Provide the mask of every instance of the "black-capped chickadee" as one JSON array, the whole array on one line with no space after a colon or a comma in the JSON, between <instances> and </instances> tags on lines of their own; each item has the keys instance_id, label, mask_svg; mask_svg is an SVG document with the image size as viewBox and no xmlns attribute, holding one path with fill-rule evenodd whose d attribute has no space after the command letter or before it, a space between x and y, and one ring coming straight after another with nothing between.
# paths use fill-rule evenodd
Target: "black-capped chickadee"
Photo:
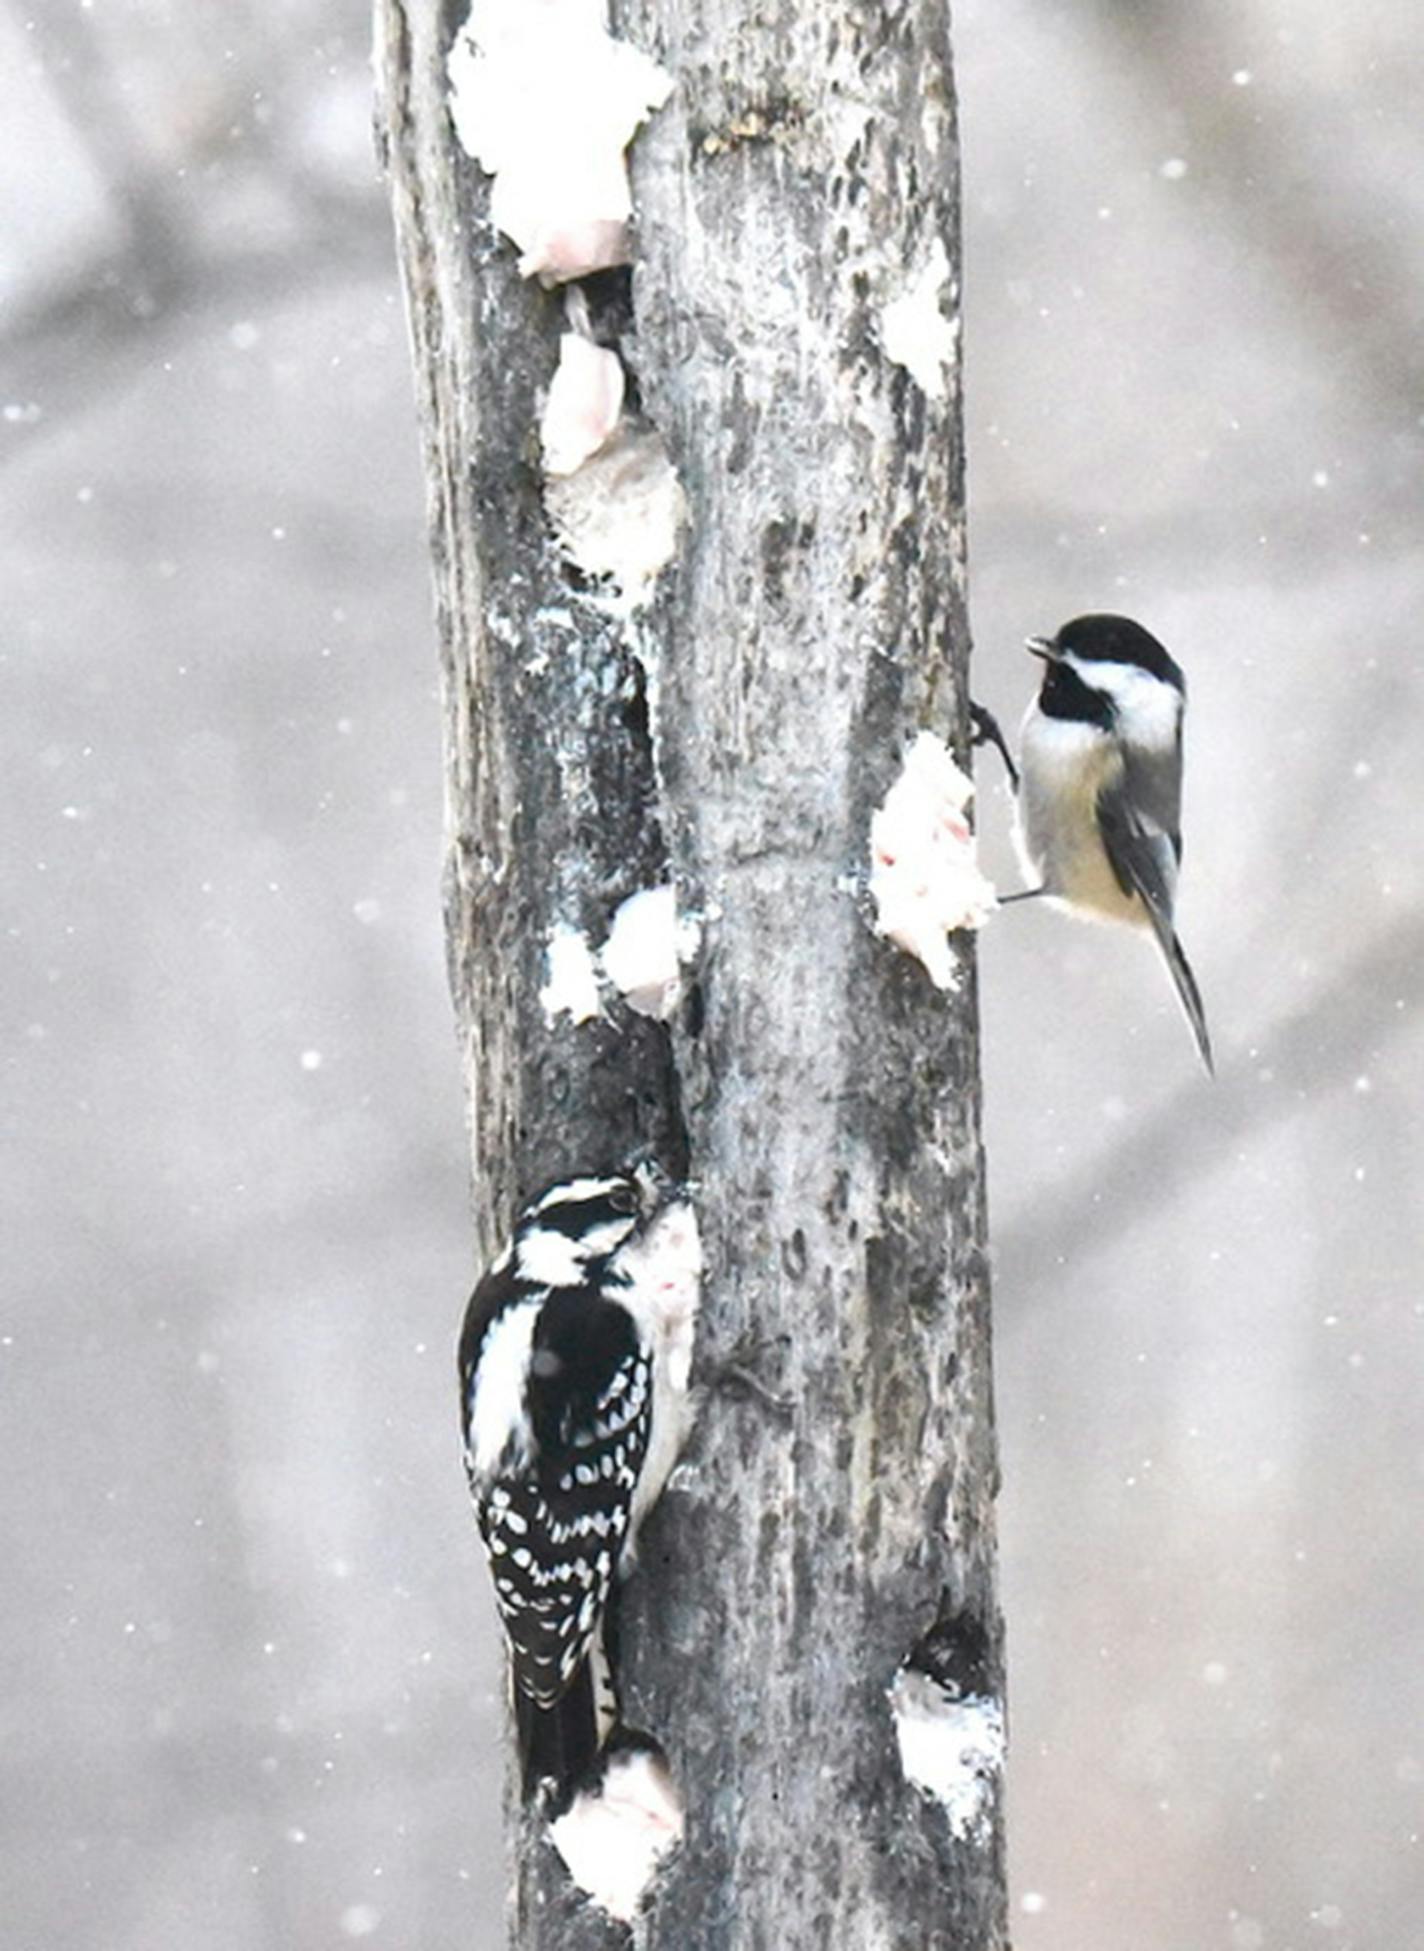
<instances>
[{"instance_id":1,"label":"black-capped chickadee","mask_svg":"<svg viewBox=\"0 0 1424 1951\"><path fill-rule=\"evenodd\" d=\"M1214 1068L1200 992L1173 925L1174 899L1181 854L1180 817L1185 679L1177 663L1146 629L1126 617L1092 613L1065 623L1053 638L1030 637L1025 647L1046 664L1042 684L1022 723L1016 840L1030 888L1080 914L1150 929L1164 956L1206 1069Z\"/></svg>"}]
</instances>

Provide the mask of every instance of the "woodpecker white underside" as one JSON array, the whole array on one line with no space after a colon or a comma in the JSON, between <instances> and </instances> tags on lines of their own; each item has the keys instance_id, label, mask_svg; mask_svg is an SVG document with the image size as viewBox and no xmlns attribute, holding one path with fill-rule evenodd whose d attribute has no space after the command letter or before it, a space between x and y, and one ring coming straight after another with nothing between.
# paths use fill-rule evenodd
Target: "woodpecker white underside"
<instances>
[{"instance_id":1,"label":"woodpecker white underside","mask_svg":"<svg viewBox=\"0 0 1424 1951\"><path fill-rule=\"evenodd\" d=\"M703 1260L697 1217L691 1205L680 1200L665 1207L617 1257L618 1270L629 1277L629 1286L617 1294L635 1320L644 1344L653 1350L653 1414L648 1449L633 1505L624 1565L629 1564L641 1522L665 1484L690 1431L692 1419L690 1378Z\"/></svg>"}]
</instances>

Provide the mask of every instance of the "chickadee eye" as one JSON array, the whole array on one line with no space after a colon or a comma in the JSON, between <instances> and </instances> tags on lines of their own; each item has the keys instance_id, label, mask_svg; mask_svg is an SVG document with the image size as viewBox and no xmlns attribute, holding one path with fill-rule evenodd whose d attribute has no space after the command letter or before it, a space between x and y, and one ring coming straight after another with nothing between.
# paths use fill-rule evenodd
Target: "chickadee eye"
<instances>
[{"instance_id":1,"label":"chickadee eye","mask_svg":"<svg viewBox=\"0 0 1424 1951\"><path fill-rule=\"evenodd\" d=\"M640 1203L637 1187L626 1182L614 1188L608 1195L608 1203L616 1213L635 1214L639 1209Z\"/></svg>"}]
</instances>

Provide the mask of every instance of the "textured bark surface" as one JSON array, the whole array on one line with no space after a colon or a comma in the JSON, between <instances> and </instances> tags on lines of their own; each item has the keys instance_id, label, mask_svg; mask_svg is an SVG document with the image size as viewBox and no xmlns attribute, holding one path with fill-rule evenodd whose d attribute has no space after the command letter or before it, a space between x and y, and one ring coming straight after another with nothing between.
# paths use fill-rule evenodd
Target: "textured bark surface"
<instances>
[{"instance_id":1,"label":"textured bark surface","mask_svg":"<svg viewBox=\"0 0 1424 1951\"><path fill-rule=\"evenodd\" d=\"M964 1683L1000 1691L1002 1663L993 1556L994 1445L972 947L962 994L948 997L867 925L868 824L916 730L927 727L962 747L967 667L958 378L937 401L881 349L880 315L926 265L936 239L958 266L958 179L948 21L942 0L860 5L801 0L623 0L614 25L676 75L675 94L635 144L637 336L623 348L688 494L690 521L653 609L619 626L582 598L558 559L541 509L535 428L562 317L559 300L517 280L514 249L489 228L485 180L457 149L447 118L443 54L463 12L377 0L383 107L429 473L447 730L450 968L470 1096L479 1255L489 1252L521 1194L567 1167L603 1166L639 1142L695 1174L708 1256L701 1345L707 1369L738 1346L791 1410L712 1385L688 1456L650 1524L621 1609L626 1715L663 1739L688 1802L688 1842L664 1873L637 1941L669 1951L791 1951L874 1947L990 1951L1006 1943L999 1813L978 1842L954 1839L942 1808L904 1783L885 1693L898 1664L924 1637ZM671 1031L633 1016L548 1029L538 1002L548 928L564 920L600 939L619 900L672 871L684 906L710 916L690 1007ZM515 1835L513 1936L519 1945L589 1947L628 1941L576 1899L547 1844Z\"/></svg>"}]
</instances>

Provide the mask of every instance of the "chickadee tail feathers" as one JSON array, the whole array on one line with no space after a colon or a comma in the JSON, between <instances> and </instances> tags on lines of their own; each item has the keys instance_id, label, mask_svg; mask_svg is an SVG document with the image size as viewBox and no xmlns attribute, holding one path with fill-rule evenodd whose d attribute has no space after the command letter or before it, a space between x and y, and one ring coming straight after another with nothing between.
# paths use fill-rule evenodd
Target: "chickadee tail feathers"
<instances>
[{"instance_id":1,"label":"chickadee tail feathers","mask_svg":"<svg viewBox=\"0 0 1424 1951\"><path fill-rule=\"evenodd\" d=\"M531 1804L543 1791L550 1820L562 1814L593 1772L616 1716L616 1705L604 1650L597 1635L587 1657L580 1663L568 1687L551 1706L540 1706L516 1682L512 1688L523 1799Z\"/></svg>"},{"instance_id":2,"label":"chickadee tail feathers","mask_svg":"<svg viewBox=\"0 0 1424 1951\"><path fill-rule=\"evenodd\" d=\"M1159 939L1176 991L1194 1038L1199 1055L1208 1074L1214 1077L1214 1064L1210 1038L1199 988L1179 938L1169 926L1159 934Z\"/></svg>"}]
</instances>

